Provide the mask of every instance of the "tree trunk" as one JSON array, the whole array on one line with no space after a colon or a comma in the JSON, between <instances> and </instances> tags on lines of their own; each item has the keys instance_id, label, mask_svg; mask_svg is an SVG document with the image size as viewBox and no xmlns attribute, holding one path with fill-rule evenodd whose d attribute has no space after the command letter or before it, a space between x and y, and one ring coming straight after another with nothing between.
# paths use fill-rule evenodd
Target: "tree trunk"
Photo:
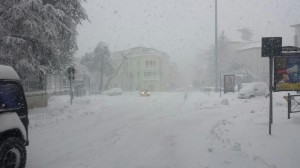
<instances>
[{"instance_id":1,"label":"tree trunk","mask_svg":"<svg viewBox=\"0 0 300 168\"><path fill-rule=\"evenodd\" d=\"M103 69L104 71L104 55L102 55L100 59L100 80L99 87L99 91L102 92L103 88L103 83L104 73Z\"/></svg>"}]
</instances>

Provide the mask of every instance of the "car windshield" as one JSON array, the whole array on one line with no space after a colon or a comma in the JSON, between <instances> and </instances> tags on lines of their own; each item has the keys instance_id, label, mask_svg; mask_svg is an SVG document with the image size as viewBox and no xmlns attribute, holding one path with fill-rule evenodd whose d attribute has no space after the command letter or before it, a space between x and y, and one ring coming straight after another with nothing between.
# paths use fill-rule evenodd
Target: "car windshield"
<instances>
[{"instance_id":1,"label":"car windshield","mask_svg":"<svg viewBox=\"0 0 300 168\"><path fill-rule=\"evenodd\" d=\"M8 81L21 80L19 84L0 82L0 167L13 161L22 166L25 162L18 161L19 153L26 159L26 168L298 168L300 164L300 105L300 63L300 0L0 0L0 81ZM17 148L3 142L12 140L1 135L11 136L15 138L25 136L17 145L26 145L26 152L16 152ZM10 66L16 71L13 75L1 70L1 66ZM28 122L26 109L22 114L11 109L28 107ZM11 117L17 124L10 123L3 115ZM16 129L14 133L4 133L7 128ZM254 88L254 83L262 83L264 87ZM11 160L7 162L5 154L9 155ZM11 147L7 151L4 145Z\"/></svg>"}]
</instances>

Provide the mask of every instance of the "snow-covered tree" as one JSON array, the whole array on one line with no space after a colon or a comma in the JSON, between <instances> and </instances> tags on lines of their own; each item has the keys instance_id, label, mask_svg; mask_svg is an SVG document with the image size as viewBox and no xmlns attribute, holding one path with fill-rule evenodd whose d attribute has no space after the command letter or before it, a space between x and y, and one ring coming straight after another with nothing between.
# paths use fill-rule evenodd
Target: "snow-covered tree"
<instances>
[{"instance_id":1,"label":"snow-covered tree","mask_svg":"<svg viewBox=\"0 0 300 168\"><path fill-rule=\"evenodd\" d=\"M235 60L234 56L236 53L235 48L231 45L232 43L223 31L218 37L218 69L223 73L230 73L234 74L237 72L242 71L240 70L244 67L242 65L238 65L240 64ZM208 57L208 69L209 77L210 77L209 81L214 81L215 73L215 46L212 46L210 50L207 53ZM219 71L218 74L220 73Z\"/></svg>"},{"instance_id":2,"label":"snow-covered tree","mask_svg":"<svg viewBox=\"0 0 300 168\"><path fill-rule=\"evenodd\" d=\"M230 53L229 40L223 31L218 37L218 62L219 70L222 71L227 71L228 66L232 63L231 57ZM212 76L212 80L215 75L215 46L212 46L210 50L206 53L209 55L208 60L209 64L208 69L209 67L209 76Z\"/></svg>"},{"instance_id":3,"label":"snow-covered tree","mask_svg":"<svg viewBox=\"0 0 300 168\"><path fill-rule=\"evenodd\" d=\"M74 52L77 50L76 37L76 28L78 24L81 24L81 21L89 19L81 4L83 0L0 0L0 64L12 65L23 78L25 78L27 74L32 74L39 75L40 73L51 72L55 70L61 70L72 61Z\"/></svg>"},{"instance_id":4,"label":"snow-covered tree","mask_svg":"<svg viewBox=\"0 0 300 168\"><path fill-rule=\"evenodd\" d=\"M230 68L234 62L232 52L232 48L230 46L230 42L226 35L224 31L223 30L219 36L218 41L218 58L219 70L223 72L227 72L232 68Z\"/></svg>"},{"instance_id":5,"label":"snow-covered tree","mask_svg":"<svg viewBox=\"0 0 300 168\"><path fill-rule=\"evenodd\" d=\"M112 65L110 58L111 54L108 48L107 44L103 43L104 42L99 42L93 52L89 53L86 53L83 57L81 61L81 64L86 66L89 72L98 76L99 76L99 85L98 90L101 91L103 90L103 84L105 75L106 76L110 76L114 74L114 69L115 69Z\"/></svg>"}]
</instances>

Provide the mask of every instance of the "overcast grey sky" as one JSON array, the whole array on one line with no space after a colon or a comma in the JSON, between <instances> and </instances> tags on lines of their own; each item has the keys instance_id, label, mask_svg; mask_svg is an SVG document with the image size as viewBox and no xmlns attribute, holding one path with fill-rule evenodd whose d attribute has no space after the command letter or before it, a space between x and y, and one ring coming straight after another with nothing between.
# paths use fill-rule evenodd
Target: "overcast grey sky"
<instances>
[{"instance_id":1,"label":"overcast grey sky","mask_svg":"<svg viewBox=\"0 0 300 168\"><path fill-rule=\"evenodd\" d=\"M171 56L171 61L176 63L183 62L187 65L194 61L199 50L207 49L214 44L214 0L89 0L83 4L89 16L91 23L85 22L77 28L79 33L78 40L79 50L76 56L81 56L85 53L93 50L98 42L102 41L108 44L111 51L115 51L138 46L152 47L166 52ZM300 22L300 0L218 0L218 19L219 33L223 30L230 40L236 41L240 41L240 35L236 30L244 27L252 29L254 34L253 41L258 41L264 36L283 36L283 45L293 45L294 28L289 26Z\"/></svg>"}]
</instances>

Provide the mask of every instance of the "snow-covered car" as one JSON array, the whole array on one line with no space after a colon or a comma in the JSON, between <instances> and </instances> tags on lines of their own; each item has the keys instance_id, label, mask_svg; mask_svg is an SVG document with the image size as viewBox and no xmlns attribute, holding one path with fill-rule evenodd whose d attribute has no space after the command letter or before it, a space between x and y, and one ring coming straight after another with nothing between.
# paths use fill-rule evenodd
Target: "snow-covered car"
<instances>
[{"instance_id":1,"label":"snow-covered car","mask_svg":"<svg viewBox=\"0 0 300 168\"><path fill-rule=\"evenodd\" d=\"M28 138L28 125L29 125L27 104L23 88L22 89L21 81L18 75L13 68L8 66L0 65L0 168L24 168L26 163L26 147L29 143Z\"/></svg>"},{"instance_id":2,"label":"snow-covered car","mask_svg":"<svg viewBox=\"0 0 300 168\"><path fill-rule=\"evenodd\" d=\"M120 88L113 88L102 92L102 95L107 95L111 96L120 95L122 94L122 89Z\"/></svg>"},{"instance_id":3,"label":"snow-covered car","mask_svg":"<svg viewBox=\"0 0 300 168\"><path fill-rule=\"evenodd\" d=\"M140 92L140 95L143 96L150 96L150 92L146 89L142 89Z\"/></svg>"},{"instance_id":4,"label":"snow-covered car","mask_svg":"<svg viewBox=\"0 0 300 168\"><path fill-rule=\"evenodd\" d=\"M254 82L245 84L244 85L238 93L238 98L244 99L248 99L256 96L265 96L267 93L268 89L268 85L266 83L262 82Z\"/></svg>"}]
</instances>

